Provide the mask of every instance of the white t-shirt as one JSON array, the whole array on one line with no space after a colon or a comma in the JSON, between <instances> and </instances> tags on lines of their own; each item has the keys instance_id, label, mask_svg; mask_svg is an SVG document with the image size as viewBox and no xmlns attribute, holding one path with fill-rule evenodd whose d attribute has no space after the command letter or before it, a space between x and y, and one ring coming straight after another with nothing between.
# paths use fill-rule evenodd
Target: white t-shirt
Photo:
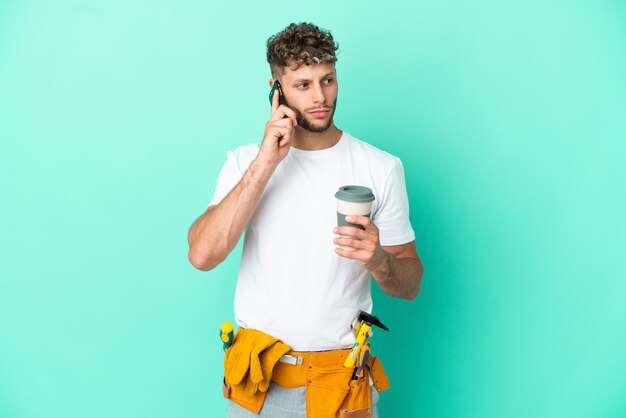
<instances>
[{"instance_id":1,"label":"white t-shirt","mask_svg":"<svg viewBox=\"0 0 626 418\"><path fill-rule=\"evenodd\" d=\"M273 173L247 226L235 296L235 318L239 326L256 329L277 337L297 351L317 351L351 347L355 339L350 325L359 310L372 312L371 275L358 260L347 259L336 254L333 229L337 224L336 190L345 185L369 186L375 197L372 209L372 219L380 231L381 246L405 244L416 239L409 218L409 209L402 164L399 158L378 149L343 132L339 142L331 148L313 151L292 148ZM251 144L227 153L227 160L220 172L215 193L210 205L218 204L239 181L259 151L259 144Z\"/></svg>"}]
</instances>

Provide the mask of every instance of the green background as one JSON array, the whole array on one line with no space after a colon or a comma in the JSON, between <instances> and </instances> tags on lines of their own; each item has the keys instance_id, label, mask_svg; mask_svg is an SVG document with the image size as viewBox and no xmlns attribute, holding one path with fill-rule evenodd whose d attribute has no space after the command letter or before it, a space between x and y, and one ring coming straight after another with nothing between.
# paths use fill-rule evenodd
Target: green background
<instances>
[{"instance_id":1,"label":"green background","mask_svg":"<svg viewBox=\"0 0 626 418\"><path fill-rule=\"evenodd\" d=\"M228 149L261 140L269 110L267 101L269 69L265 59L265 40L292 22L309 21L331 30L339 45L337 126L403 159L417 246L425 266L422 291L413 303L389 298L374 285L375 311L393 331L374 336L375 351L381 356L393 385L380 401L381 417L626 417L626 230L623 216L626 211L626 5L622 1L424 2L317 1L313 2L103 1L0 1L0 183L2 187L0 274L0 414L1 418L95 417L216 417L225 415L220 386L222 352L217 330L223 320L232 320L232 300L241 247L209 274L194 269L187 260L187 230L208 204Z\"/></svg>"}]
</instances>

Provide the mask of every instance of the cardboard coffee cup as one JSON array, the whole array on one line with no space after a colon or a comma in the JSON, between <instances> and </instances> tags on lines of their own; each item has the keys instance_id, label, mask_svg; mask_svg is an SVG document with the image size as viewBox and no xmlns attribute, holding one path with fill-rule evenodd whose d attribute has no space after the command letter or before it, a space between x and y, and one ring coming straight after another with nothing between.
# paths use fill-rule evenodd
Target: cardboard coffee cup
<instances>
[{"instance_id":1,"label":"cardboard coffee cup","mask_svg":"<svg viewBox=\"0 0 626 418\"><path fill-rule=\"evenodd\" d=\"M339 188L335 195L337 199L337 218L338 226L352 226L364 230L363 226L359 224L350 223L346 221L345 217L349 215L360 215L370 217L371 213L372 203L375 199L374 195L371 189L367 187L355 185L347 185ZM338 245L336 246L348 251L356 251L356 248ZM339 237L345 237L347 236L337 235Z\"/></svg>"}]
</instances>

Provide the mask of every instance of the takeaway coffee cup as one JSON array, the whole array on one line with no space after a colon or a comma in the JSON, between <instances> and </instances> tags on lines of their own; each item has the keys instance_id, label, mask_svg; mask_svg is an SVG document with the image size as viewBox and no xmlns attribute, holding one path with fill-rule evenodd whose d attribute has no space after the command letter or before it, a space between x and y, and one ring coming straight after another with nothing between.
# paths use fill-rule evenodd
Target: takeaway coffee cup
<instances>
[{"instance_id":1,"label":"takeaway coffee cup","mask_svg":"<svg viewBox=\"0 0 626 418\"><path fill-rule=\"evenodd\" d=\"M337 216L338 226L352 226L363 230L365 228L362 225L350 223L346 221L345 217L349 215L360 215L370 217L371 213L372 203L375 199L372 190L367 187L355 185L347 185L339 188L335 195L337 199ZM338 247L348 251L355 251L354 247L340 246ZM339 234L338 237L346 237Z\"/></svg>"}]
</instances>

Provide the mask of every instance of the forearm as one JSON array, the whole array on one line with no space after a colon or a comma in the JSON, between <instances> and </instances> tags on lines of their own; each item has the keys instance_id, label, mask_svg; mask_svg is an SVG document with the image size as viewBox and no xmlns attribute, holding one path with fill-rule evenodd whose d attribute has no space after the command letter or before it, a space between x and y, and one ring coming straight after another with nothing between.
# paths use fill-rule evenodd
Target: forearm
<instances>
[{"instance_id":1,"label":"forearm","mask_svg":"<svg viewBox=\"0 0 626 418\"><path fill-rule=\"evenodd\" d=\"M397 259L391 254L384 252L383 260L375 270L371 271L373 277L383 291L390 296L403 298L409 300L413 300L419 292L423 273L423 267L420 259L409 258Z\"/></svg>"},{"instance_id":2,"label":"forearm","mask_svg":"<svg viewBox=\"0 0 626 418\"><path fill-rule=\"evenodd\" d=\"M203 270L211 270L223 261L234 248L239 240L256 207L265 188L275 169L275 166L254 160L240 181L218 205L209 209L193 224L188 233L189 251L188 257L191 263L197 268Z\"/></svg>"}]
</instances>

